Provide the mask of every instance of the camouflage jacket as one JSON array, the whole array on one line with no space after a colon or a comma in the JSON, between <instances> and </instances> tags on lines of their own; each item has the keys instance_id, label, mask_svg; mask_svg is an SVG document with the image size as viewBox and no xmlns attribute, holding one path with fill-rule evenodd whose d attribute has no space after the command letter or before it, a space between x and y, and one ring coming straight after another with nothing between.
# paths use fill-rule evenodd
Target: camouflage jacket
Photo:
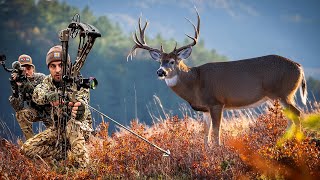
<instances>
[{"instance_id":1,"label":"camouflage jacket","mask_svg":"<svg viewBox=\"0 0 320 180\"><path fill-rule=\"evenodd\" d=\"M40 105L45 105L50 104L46 98L46 94L53 91L55 92L59 92L61 88L58 88L54 85L52 76L48 74L41 84L37 85L35 89L34 90L32 98L34 102ZM75 93L74 95L75 100L84 103L89 103L90 97L90 93L88 89L82 88L78 91L76 89L74 90L68 90L67 94L70 100L73 93ZM77 121L83 123L84 127L90 129L87 131L92 131L92 124L91 113L88 107L86 106L85 105L85 110L83 118ZM58 106L51 106L51 119L55 122L57 122L59 117L62 117L62 112L60 107Z\"/></svg>"},{"instance_id":2,"label":"camouflage jacket","mask_svg":"<svg viewBox=\"0 0 320 180\"><path fill-rule=\"evenodd\" d=\"M28 78L27 81L28 82L23 82L21 86L18 86L19 97L10 96L9 99L9 101L11 105L16 112L21 110L25 108L32 108L36 109L39 113L44 114L50 114L50 108L49 110L48 106L40 106L33 102L32 99L32 95L35 87L43 81L46 76L42 73L34 73L34 75L32 78Z\"/></svg>"}]
</instances>

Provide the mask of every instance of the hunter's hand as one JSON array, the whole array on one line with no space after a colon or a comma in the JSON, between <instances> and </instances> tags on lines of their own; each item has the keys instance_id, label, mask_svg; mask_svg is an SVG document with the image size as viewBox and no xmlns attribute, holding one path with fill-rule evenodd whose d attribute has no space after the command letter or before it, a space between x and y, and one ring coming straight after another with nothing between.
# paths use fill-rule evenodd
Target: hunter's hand
<instances>
[{"instance_id":1,"label":"hunter's hand","mask_svg":"<svg viewBox=\"0 0 320 180\"><path fill-rule=\"evenodd\" d=\"M59 94L56 92L52 91L45 95L48 102L53 106L58 106L59 104Z\"/></svg>"},{"instance_id":2,"label":"hunter's hand","mask_svg":"<svg viewBox=\"0 0 320 180\"><path fill-rule=\"evenodd\" d=\"M12 92L13 93L13 97L18 98L19 96L19 90L18 86L16 82L10 79L10 83Z\"/></svg>"},{"instance_id":3,"label":"hunter's hand","mask_svg":"<svg viewBox=\"0 0 320 180\"><path fill-rule=\"evenodd\" d=\"M23 84L19 82L16 82L18 75L18 74L14 72L14 73L11 74L11 79L9 80L15 83L19 86L20 86Z\"/></svg>"},{"instance_id":4,"label":"hunter's hand","mask_svg":"<svg viewBox=\"0 0 320 180\"><path fill-rule=\"evenodd\" d=\"M73 103L75 102L69 102L69 106L73 107L72 108L72 113L71 113L73 117L75 117L76 120L81 120L83 118L85 110L85 106L80 102Z\"/></svg>"},{"instance_id":5,"label":"hunter's hand","mask_svg":"<svg viewBox=\"0 0 320 180\"><path fill-rule=\"evenodd\" d=\"M17 73L12 73L11 76L11 80L15 81L17 77Z\"/></svg>"},{"instance_id":6,"label":"hunter's hand","mask_svg":"<svg viewBox=\"0 0 320 180\"><path fill-rule=\"evenodd\" d=\"M9 78L10 82L11 88L12 89L13 97L18 98L19 96L19 90L18 86L19 86L17 82L16 83L17 73L12 73L11 76L10 80Z\"/></svg>"}]
</instances>

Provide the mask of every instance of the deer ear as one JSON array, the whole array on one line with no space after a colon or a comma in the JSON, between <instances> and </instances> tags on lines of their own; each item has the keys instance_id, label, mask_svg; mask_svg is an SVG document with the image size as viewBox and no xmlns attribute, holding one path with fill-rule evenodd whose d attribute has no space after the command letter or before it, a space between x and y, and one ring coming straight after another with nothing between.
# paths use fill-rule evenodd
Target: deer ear
<instances>
[{"instance_id":1,"label":"deer ear","mask_svg":"<svg viewBox=\"0 0 320 180\"><path fill-rule=\"evenodd\" d=\"M186 59L191 55L192 49L193 48L189 47L187 48L186 48L178 52L178 57L181 59Z\"/></svg>"},{"instance_id":2,"label":"deer ear","mask_svg":"<svg viewBox=\"0 0 320 180\"><path fill-rule=\"evenodd\" d=\"M157 61L160 61L161 57L161 53L157 51L153 50L150 50L149 52L152 58Z\"/></svg>"}]
</instances>

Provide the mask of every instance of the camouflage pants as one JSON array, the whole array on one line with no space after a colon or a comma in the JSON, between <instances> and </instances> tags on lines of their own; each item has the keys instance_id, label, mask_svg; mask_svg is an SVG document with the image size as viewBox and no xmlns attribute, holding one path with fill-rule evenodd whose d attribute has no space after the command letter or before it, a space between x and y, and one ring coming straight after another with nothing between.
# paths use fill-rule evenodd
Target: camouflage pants
<instances>
[{"instance_id":1,"label":"camouflage pants","mask_svg":"<svg viewBox=\"0 0 320 180\"><path fill-rule=\"evenodd\" d=\"M38 158L38 156L44 159L55 159L57 160L64 159L66 150L65 148L67 148L67 157L70 162L74 162L75 167L85 168L89 162L89 156L87 150L85 146L85 141L82 130L80 127L79 122L74 120L71 120L67 122L66 133L59 132L55 127L51 127L29 139L25 142L21 148L21 152L27 156L31 158ZM64 144L67 143L67 147L65 147Z\"/></svg>"},{"instance_id":2,"label":"camouflage pants","mask_svg":"<svg viewBox=\"0 0 320 180\"><path fill-rule=\"evenodd\" d=\"M34 136L34 134L32 128L32 123L35 122L43 121L46 126L47 127L51 125L52 124L50 118L42 118L36 110L32 108L27 108L16 112L16 118L22 131L25 138L27 140L32 137Z\"/></svg>"}]
</instances>

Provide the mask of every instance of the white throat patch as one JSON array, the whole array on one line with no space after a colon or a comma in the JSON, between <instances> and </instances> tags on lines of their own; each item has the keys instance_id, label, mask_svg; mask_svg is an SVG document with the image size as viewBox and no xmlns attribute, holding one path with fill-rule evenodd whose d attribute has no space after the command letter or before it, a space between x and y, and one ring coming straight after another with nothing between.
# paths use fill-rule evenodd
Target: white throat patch
<instances>
[{"instance_id":1,"label":"white throat patch","mask_svg":"<svg viewBox=\"0 0 320 180\"><path fill-rule=\"evenodd\" d=\"M166 78L165 81L167 85L167 86L172 87L176 85L178 80L178 76L176 74L174 77L170 78Z\"/></svg>"}]
</instances>

